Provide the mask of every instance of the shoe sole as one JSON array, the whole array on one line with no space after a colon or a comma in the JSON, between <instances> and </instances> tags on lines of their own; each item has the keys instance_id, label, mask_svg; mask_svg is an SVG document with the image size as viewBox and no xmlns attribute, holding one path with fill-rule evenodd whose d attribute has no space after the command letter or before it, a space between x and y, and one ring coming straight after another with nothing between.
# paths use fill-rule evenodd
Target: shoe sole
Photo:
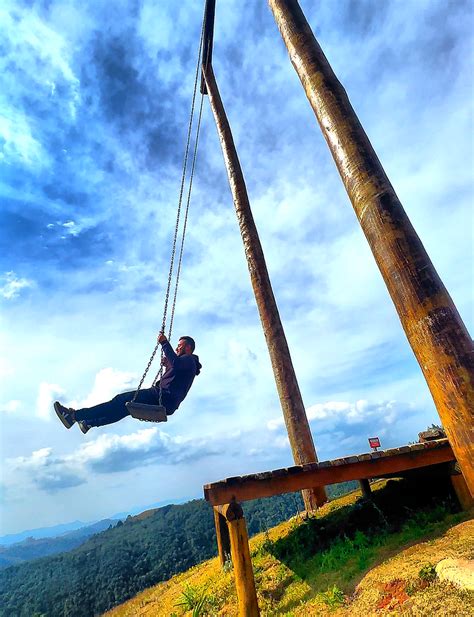
<instances>
[{"instance_id":1,"label":"shoe sole","mask_svg":"<svg viewBox=\"0 0 474 617\"><path fill-rule=\"evenodd\" d=\"M64 416L57 402L55 402L54 405L54 409L58 417L66 428L69 429L72 427L74 423L69 423Z\"/></svg>"},{"instance_id":2,"label":"shoe sole","mask_svg":"<svg viewBox=\"0 0 474 617\"><path fill-rule=\"evenodd\" d=\"M79 422L79 427L82 433L85 434L89 431L91 427L88 426L86 429L83 429L83 425Z\"/></svg>"}]
</instances>

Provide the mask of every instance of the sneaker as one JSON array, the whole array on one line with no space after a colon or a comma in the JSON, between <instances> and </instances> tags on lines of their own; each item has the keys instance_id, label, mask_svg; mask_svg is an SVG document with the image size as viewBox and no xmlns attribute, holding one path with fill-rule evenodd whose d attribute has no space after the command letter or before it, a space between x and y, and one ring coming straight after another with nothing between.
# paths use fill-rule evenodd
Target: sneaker
<instances>
[{"instance_id":1,"label":"sneaker","mask_svg":"<svg viewBox=\"0 0 474 617\"><path fill-rule=\"evenodd\" d=\"M54 402L54 409L58 417L66 428L70 429L76 421L74 415L74 409L69 409L65 407L58 402Z\"/></svg>"},{"instance_id":2,"label":"sneaker","mask_svg":"<svg viewBox=\"0 0 474 617\"><path fill-rule=\"evenodd\" d=\"M90 430L91 426L89 425L84 421L78 421L78 423L79 427L83 434L85 434Z\"/></svg>"}]
</instances>

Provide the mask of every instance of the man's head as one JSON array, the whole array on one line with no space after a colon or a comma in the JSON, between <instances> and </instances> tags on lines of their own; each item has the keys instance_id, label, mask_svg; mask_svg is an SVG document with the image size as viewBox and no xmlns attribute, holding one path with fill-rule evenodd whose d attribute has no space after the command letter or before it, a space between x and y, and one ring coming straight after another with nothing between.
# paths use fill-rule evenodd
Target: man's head
<instances>
[{"instance_id":1,"label":"man's head","mask_svg":"<svg viewBox=\"0 0 474 617\"><path fill-rule=\"evenodd\" d=\"M177 355L180 356L185 355L189 355L193 353L195 348L195 341L191 337L187 336L182 336L184 337L180 337L176 351Z\"/></svg>"}]
</instances>

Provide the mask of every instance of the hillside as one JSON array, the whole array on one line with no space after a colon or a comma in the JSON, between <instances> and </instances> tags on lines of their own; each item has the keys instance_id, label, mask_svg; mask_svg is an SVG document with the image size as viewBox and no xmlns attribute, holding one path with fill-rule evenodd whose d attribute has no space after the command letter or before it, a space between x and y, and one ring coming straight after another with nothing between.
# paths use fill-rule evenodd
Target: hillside
<instances>
[{"instance_id":1,"label":"hillside","mask_svg":"<svg viewBox=\"0 0 474 617\"><path fill-rule=\"evenodd\" d=\"M147 511L134 517L129 516L124 523L119 522L115 527L93 536L74 550L7 568L0 572L0 615L7 617L30 617L34 615L80 617L97 615L133 596L140 591L187 569L216 554L213 514L209 505L201 499L181 505L171 505ZM302 508L301 495L286 495L247 503L245 508L250 533L255 534L292 516ZM355 483L347 483L329 490L336 493L352 489Z\"/></svg>"},{"instance_id":2,"label":"hillside","mask_svg":"<svg viewBox=\"0 0 474 617\"><path fill-rule=\"evenodd\" d=\"M404 615L449 615L458 617L474 615L474 597L472 592L461 591L437 580L434 574L434 565L447 556L474 558L474 521L470 520L472 513L460 513L442 484L410 484L402 481L379 482L374 495L375 506L358 500L358 491L325 505L316 516L306 520L297 516L252 539L250 543L260 609L264 616L282 615L286 617L376 615L395 609ZM237 606L231 566L221 569L216 558L212 559L142 593L131 600L107 613L107 617L179 617L184 614L237 617Z\"/></svg>"}]
</instances>

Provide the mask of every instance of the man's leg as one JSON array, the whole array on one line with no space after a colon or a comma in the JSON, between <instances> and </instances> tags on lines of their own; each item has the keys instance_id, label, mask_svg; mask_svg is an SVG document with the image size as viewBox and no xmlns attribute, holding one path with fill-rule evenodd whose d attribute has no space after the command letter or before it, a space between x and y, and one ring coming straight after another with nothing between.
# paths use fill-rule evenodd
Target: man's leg
<instances>
[{"instance_id":1,"label":"man's leg","mask_svg":"<svg viewBox=\"0 0 474 617\"><path fill-rule=\"evenodd\" d=\"M135 389L134 391L122 393L116 396L112 400L89 408L85 408L75 411L75 418L77 422L84 421L88 426L97 427L117 422L130 414L124 404L133 400L135 393ZM157 405L159 397L157 389L155 387L140 390L135 402L146 404Z\"/></svg>"}]
</instances>

